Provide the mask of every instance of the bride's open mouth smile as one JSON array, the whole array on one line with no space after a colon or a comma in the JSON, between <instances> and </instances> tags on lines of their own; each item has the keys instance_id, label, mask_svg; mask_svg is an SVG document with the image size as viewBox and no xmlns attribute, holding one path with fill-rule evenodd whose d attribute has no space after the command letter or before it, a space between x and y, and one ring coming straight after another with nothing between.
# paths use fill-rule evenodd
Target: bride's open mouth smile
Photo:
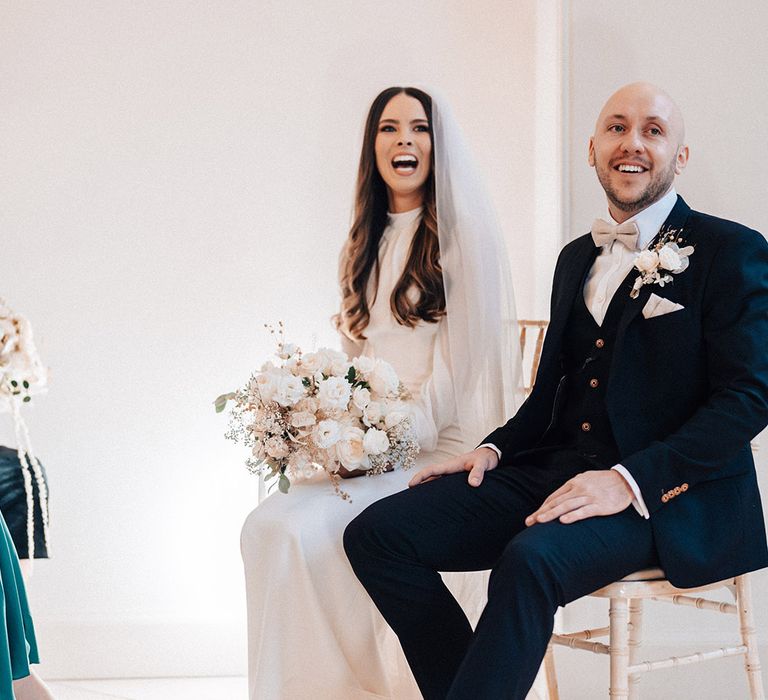
<instances>
[{"instance_id":1,"label":"bride's open mouth smile","mask_svg":"<svg viewBox=\"0 0 768 700\"><path fill-rule=\"evenodd\" d=\"M418 167L419 161L415 155L411 154L398 154L393 157L391 161L392 168L398 175L409 176L415 173Z\"/></svg>"}]
</instances>

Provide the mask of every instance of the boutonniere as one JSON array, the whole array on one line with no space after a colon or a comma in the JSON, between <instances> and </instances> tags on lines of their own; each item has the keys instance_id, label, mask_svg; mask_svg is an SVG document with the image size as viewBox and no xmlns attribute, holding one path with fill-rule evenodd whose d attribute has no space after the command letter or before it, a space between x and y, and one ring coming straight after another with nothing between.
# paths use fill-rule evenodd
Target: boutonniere
<instances>
[{"instance_id":1,"label":"boutonniere","mask_svg":"<svg viewBox=\"0 0 768 700\"><path fill-rule=\"evenodd\" d=\"M672 229L661 233L659 240L652 248L644 250L638 254L634 266L640 273L635 280L630 296L634 299L638 297L641 286L651 284L657 284L661 287L668 283L673 281L672 275L680 274L688 268L689 264L688 257L694 253L694 247L685 245L679 229Z\"/></svg>"}]
</instances>

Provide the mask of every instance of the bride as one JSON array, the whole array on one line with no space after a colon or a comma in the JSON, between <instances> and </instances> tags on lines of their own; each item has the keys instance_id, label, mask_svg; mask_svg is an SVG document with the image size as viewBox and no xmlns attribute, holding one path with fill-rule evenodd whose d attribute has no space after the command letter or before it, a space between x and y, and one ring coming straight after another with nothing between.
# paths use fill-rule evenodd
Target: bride
<instances>
[{"instance_id":1,"label":"bride","mask_svg":"<svg viewBox=\"0 0 768 700\"><path fill-rule=\"evenodd\" d=\"M472 436L482 435L512 412L519 375L519 346L506 258L493 211L469 161L461 136L443 104L419 89L394 87L382 91L371 104L366 123L358 176L354 219L340 262L342 305L336 320L346 353L384 358L391 363L414 397L413 411L421 448L416 469L467 450ZM342 534L348 522L372 502L406 487L413 472L397 470L382 475L348 480L344 487L351 497L351 504L338 499L324 474L293 485L289 494L270 496L247 517L240 542L247 577L250 700L359 700L379 698L409 700L421 697L397 640L353 574L342 548ZM474 624L485 604L486 573L444 574L447 584Z\"/></svg>"}]
</instances>

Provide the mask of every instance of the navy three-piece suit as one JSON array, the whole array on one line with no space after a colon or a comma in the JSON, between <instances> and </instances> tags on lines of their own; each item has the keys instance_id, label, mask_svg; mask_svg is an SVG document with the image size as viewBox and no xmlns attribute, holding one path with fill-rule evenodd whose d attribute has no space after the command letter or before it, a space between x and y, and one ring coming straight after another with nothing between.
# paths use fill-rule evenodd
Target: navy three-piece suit
<instances>
[{"instance_id":1,"label":"navy three-piece suit","mask_svg":"<svg viewBox=\"0 0 768 700\"><path fill-rule=\"evenodd\" d=\"M583 299L584 282L599 251L588 234L564 247L555 269L550 320L534 390L515 416L480 442L494 444L501 450L501 461L478 488L468 486L465 473L449 475L378 501L356 518L345 532L345 545L352 567L399 638L424 698L525 698L545 652L555 609L637 569L660 566L674 585L687 588L768 566L765 529L750 442L768 423L768 244L760 234L737 224L693 211L679 197L661 231L674 230L693 250L688 268L666 285L643 285L636 299L629 296L637 271L633 270L615 294L600 326L589 313ZM525 527L524 520L554 490L581 471L610 468L621 463L638 484L651 519L644 519L631 507L612 516L590 518L566 525L556 521ZM488 603L474 633L460 608L441 581L438 571L492 569ZM652 293L684 308L646 319L641 312Z\"/></svg>"}]
</instances>

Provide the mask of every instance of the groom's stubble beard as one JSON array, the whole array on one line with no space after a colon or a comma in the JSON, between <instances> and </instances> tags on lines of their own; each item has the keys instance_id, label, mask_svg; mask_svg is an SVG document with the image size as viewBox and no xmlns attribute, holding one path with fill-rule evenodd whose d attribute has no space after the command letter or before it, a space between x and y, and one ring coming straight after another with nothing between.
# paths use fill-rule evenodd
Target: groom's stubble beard
<instances>
[{"instance_id":1,"label":"groom's stubble beard","mask_svg":"<svg viewBox=\"0 0 768 700\"><path fill-rule=\"evenodd\" d=\"M648 185L637 198L632 200L622 199L611 185L610 180L611 169L596 164L595 168L598 179L610 203L619 210L625 212L639 212L657 201L670 189L675 177L677 154L675 156L664 170L652 178Z\"/></svg>"}]
</instances>

